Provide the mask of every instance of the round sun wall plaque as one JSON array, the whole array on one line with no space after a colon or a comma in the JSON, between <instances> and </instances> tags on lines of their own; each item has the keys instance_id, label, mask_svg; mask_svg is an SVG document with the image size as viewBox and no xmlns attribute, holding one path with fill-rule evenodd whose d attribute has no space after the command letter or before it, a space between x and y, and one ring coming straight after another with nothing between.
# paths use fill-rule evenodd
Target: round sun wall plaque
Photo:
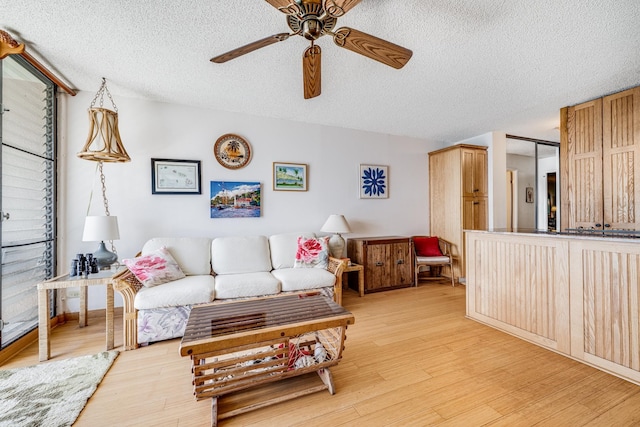
<instances>
[{"instance_id":1,"label":"round sun wall plaque","mask_svg":"<svg viewBox=\"0 0 640 427\"><path fill-rule=\"evenodd\" d=\"M251 149L249 143L243 138L234 134L224 134L216 142L213 149L216 160L223 166L229 169L238 169L244 167L249 163L251 156Z\"/></svg>"}]
</instances>

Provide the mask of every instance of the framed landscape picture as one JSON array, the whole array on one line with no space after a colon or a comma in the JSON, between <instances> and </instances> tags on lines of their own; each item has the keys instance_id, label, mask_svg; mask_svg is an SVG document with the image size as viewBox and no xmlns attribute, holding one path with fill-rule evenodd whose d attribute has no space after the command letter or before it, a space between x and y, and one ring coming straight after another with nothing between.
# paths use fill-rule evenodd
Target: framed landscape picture
<instances>
[{"instance_id":1,"label":"framed landscape picture","mask_svg":"<svg viewBox=\"0 0 640 427\"><path fill-rule=\"evenodd\" d=\"M152 194L201 194L201 173L200 168L201 162L194 160L182 160L160 159L151 158L151 172Z\"/></svg>"},{"instance_id":2,"label":"framed landscape picture","mask_svg":"<svg viewBox=\"0 0 640 427\"><path fill-rule=\"evenodd\" d=\"M388 166L376 165L361 164L359 170L359 197L363 199L379 199L388 198L389 190Z\"/></svg>"},{"instance_id":3,"label":"framed landscape picture","mask_svg":"<svg viewBox=\"0 0 640 427\"><path fill-rule=\"evenodd\" d=\"M210 181L210 218L238 218L261 217L261 186L260 182L240 182L218 181Z\"/></svg>"},{"instance_id":4,"label":"framed landscape picture","mask_svg":"<svg viewBox=\"0 0 640 427\"><path fill-rule=\"evenodd\" d=\"M273 190L278 191L307 191L308 187L307 170L307 164L301 164L278 162L273 162Z\"/></svg>"}]
</instances>

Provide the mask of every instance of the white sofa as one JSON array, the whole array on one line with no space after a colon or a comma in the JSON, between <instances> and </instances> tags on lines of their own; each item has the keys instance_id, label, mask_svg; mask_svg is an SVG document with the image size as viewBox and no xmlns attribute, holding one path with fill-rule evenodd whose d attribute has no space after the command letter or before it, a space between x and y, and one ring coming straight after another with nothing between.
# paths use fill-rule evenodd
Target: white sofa
<instances>
[{"instance_id":1,"label":"white sofa","mask_svg":"<svg viewBox=\"0 0 640 427\"><path fill-rule=\"evenodd\" d=\"M113 278L114 288L123 296L125 350L135 349L142 344L179 337L183 335L192 305L226 300L313 291L320 292L340 304L342 288L341 276L346 264L339 259L329 258L329 268L294 268L298 237L315 237L315 233L288 233L269 236L236 236L213 238L153 238L144 244L140 255L145 255L165 246L184 273L184 278L152 287L144 287L128 269Z\"/></svg>"}]
</instances>

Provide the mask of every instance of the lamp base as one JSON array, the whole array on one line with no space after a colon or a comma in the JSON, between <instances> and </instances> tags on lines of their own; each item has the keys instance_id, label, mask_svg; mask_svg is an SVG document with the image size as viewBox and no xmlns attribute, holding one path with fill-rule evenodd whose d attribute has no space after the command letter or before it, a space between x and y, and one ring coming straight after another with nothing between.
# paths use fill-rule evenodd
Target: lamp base
<instances>
[{"instance_id":1,"label":"lamp base","mask_svg":"<svg viewBox=\"0 0 640 427\"><path fill-rule=\"evenodd\" d=\"M338 234L333 234L329 239L328 243L330 255L335 258L342 258L344 251L345 245L345 241L343 237Z\"/></svg>"},{"instance_id":2,"label":"lamp base","mask_svg":"<svg viewBox=\"0 0 640 427\"><path fill-rule=\"evenodd\" d=\"M100 245L97 251L94 252L93 255L97 262L99 270L109 269L111 265L117 260L117 255L114 253L107 250L104 241L101 241Z\"/></svg>"}]
</instances>

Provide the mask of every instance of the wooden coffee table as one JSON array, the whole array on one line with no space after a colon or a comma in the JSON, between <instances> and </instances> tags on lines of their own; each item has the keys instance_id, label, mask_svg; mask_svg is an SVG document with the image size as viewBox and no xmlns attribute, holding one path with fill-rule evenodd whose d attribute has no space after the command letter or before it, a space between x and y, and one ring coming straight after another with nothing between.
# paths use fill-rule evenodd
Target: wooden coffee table
<instances>
[{"instance_id":1,"label":"wooden coffee table","mask_svg":"<svg viewBox=\"0 0 640 427\"><path fill-rule=\"evenodd\" d=\"M337 364L341 359L347 326L355 322L354 316L335 302L318 294L299 294L194 306L191 312L180 348L181 356L191 356L194 390L194 394L197 400L212 398L212 425L216 427L218 419L223 419L325 389L334 395L335 390L329 367ZM224 411L219 405L219 399L223 396L265 384L314 372L322 379L319 385L313 385L275 396L264 397L258 402L233 407Z\"/></svg>"}]
</instances>

